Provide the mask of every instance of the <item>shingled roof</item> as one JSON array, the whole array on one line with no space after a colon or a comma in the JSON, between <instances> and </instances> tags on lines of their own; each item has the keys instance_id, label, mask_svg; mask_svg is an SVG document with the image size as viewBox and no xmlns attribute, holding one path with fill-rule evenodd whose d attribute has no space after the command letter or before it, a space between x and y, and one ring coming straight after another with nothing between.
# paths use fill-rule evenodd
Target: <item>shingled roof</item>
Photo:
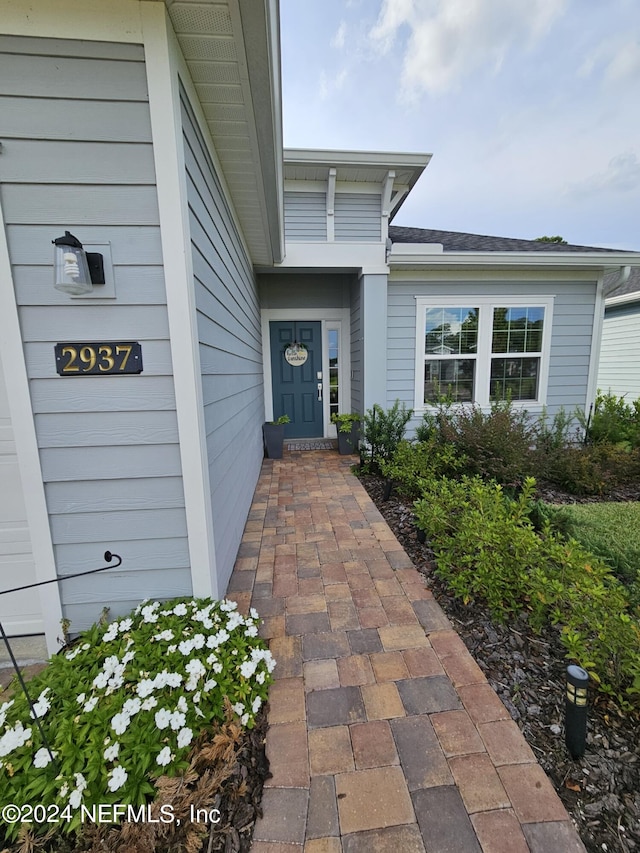
<instances>
[{"instance_id":1,"label":"shingled roof","mask_svg":"<svg viewBox=\"0 0 640 853\"><path fill-rule=\"evenodd\" d=\"M389 237L393 243L441 243L445 252L565 252L613 252L618 250L599 247L594 247L544 242L512 238L498 237L458 232L389 225Z\"/></svg>"},{"instance_id":2,"label":"shingled roof","mask_svg":"<svg viewBox=\"0 0 640 853\"><path fill-rule=\"evenodd\" d=\"M638 293L638 299L640 299L640 268L636 267L632 267L629 277L626 281L615 287L615 283L618 279L618 275L616 274L606 276L604 282L604 294L606 298L611 298L623 296L634 293Z\"/></svg>"}]
</instances>

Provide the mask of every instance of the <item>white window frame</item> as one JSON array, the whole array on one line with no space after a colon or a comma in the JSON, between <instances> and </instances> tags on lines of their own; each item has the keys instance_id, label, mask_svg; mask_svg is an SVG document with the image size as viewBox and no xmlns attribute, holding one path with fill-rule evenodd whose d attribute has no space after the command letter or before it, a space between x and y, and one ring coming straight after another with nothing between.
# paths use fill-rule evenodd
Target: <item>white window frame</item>
<instances>
[{"instance_id":1,"label":"white window frame","mask_svg":"<svg viewBox=\"0 0 640 853\"><path fill-rule=\"evenodd\" d=\"M494 308L511 308L528 307L544 309L543 334L537 399L513 401L513 407L529 409L540 408L546 404L549 372L554 296L498 296L450 295L442 294L430 296L416 296L416 346L414 411L421 412L432 410L434 406L424 402L426 309L440 307L463 307L479 309L478 340L473 403L484 409L490 408L490 388L491 358L510 357L503 353L492 353L492 329ZM538 357L537 354L521 353L522 357ZM455 355L451 358L465 359L464 355ZM455 405L469 405L469 403L456 403Z\"/></svg>"}]
</instances>

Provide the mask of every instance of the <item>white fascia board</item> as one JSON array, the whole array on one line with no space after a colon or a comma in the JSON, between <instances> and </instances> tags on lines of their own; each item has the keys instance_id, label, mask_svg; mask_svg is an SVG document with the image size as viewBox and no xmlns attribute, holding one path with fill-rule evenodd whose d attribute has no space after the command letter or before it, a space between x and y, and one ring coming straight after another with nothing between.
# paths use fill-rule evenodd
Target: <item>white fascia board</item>
<instances>
[{"instance_id":1,"label":"white fascia board","mask_svg":"<svg viewBox=\"0 0 640 853\"><path fill-rule=\"evenodd\" d=\"M444 252L434 255L427 250L428 244L408 244L394 243L388 257L388 263L393 268L428 266L463 268L477 267L526 268L532 267L552 269L585 268L596 270L616 269L623 266L640 264L640 253L621 253L577 252L573 253L533 252Z\"/></svg>"},{"instance_id":2,"label":"white fascia board","mask_svg":"<svg viewBox=\"0 0 640 853\"><path fill-rule=\"evenodd\" d=\"M635 291L614 297L606 298L605 301L606 308L638 302L640 302L640 291Z\"/></svg>"},{"instance_id":3,"label":"white fascia board","mask_svg":"<svg viewBox=\"0 0 640 853\"><path fill-rule=\"evenodd\" d=\"M591 347L587 385L587 395L585 403L585 414L595 400L597 392L597 384L599 368L604 318L605 302L603 294L603 281L604 275L602 274L598 279L596 290L593 327L591 341Z\"/></svg>"},{"instance_id":4,"label":"white fascia board","mask_svg":"<svg viewBox=\"0 0 640 853\"><path fill-rule=\"evenodd\" d=\"M336 270L363 270L369 273L378 273L387 274L389 269L385 262L385 243L339 242L328 243L324 242L301 242L287 242L285 257L281 264L276 265L274 269L297 269L320 268Z\"/></svg>"},{"instance_id":5,"label":"white fascia board","mask_svg":"<svg viewBox=\"0 0 640 853\"><path fill-rule=\"evenodd\" d=\"M49 0L32 0L28 3L17 0L0 0L0 31L5 35L10 35L134 43L142 43L142 29L139 0L111 0L107 3L102 0L58 0L54 3Z\"/></svg>"},{"instance_id":6,"label":"white fascia board","mask_svg":"<svg viewBox=\"0 0 640 853\"><path fill-rule=\"evenodd\" d=\"M426 168L431 159L432 155L423 153L331 150L321 149L284 149L284 162L304 164L325 164L329 166L363 166L386 167L390 169L398 167Z\"/></svg>"}]
</instances>

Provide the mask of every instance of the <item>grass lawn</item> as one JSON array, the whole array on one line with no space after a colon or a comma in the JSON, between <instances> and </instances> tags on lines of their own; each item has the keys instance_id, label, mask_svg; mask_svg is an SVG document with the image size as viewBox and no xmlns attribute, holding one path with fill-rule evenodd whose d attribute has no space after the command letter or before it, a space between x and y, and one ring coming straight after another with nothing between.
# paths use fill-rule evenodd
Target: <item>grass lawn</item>
<instances>
[{"instance_id":1,"label":"grass lawn","mask_svg":"<svg viewBox=\"0 0 640 853\"><path fill-rule=\"evenodd\" d=\"M570 517L569 533L594 554L607 562L623 582L632 589L632 597L636 604L640 604L640 502L603 502L599 503L569 505L565 507Z\"/></svg>"}]
</instances>

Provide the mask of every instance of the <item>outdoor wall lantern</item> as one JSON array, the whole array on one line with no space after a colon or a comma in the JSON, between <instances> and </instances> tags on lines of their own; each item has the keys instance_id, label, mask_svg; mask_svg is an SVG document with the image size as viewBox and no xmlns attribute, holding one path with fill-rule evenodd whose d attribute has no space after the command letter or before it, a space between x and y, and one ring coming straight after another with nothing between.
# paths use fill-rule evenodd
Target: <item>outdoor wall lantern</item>
<instances>
[{"instance_id":1,"label":"outdoor wall lantern","mask_svg":"<svg viewBox=\"0 0 640 853\"><path fill-rule=\"evenodd\" d=\"M103 285L105 281L103 255L99 253L85 252L81 242L67 230L64 235L51 242L55 245L55 256L54 260L55 278L54 288L74 296L84 295L90 293L94 285Z\"/></svg>"}]
</instances>

